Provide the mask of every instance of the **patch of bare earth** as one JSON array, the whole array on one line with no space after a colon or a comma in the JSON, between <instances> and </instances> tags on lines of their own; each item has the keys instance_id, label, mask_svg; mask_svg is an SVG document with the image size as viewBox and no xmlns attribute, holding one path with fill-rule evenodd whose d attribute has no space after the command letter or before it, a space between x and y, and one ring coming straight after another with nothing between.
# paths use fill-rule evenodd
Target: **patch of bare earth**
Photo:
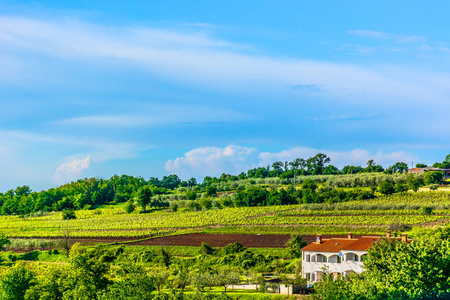
<instances>
[{"instance_id":1,"label":"patch of bare earth","mask_svg":"<svg viewBox=\"0 0 450 300\"><path fill-rule=\"evenodd\" d=\"M101 238L97 237L93 238L73 238L71 242L79 242L85 245L92 245L106 243L113 243L128 242L127 245L172 246L201 246L202 242L204 242L214 247L223 247L231 243L237 242L241 243L244 247L253 248L285 248L286 243L290 240L290 235L267 235L263 234L259 235L251 234L209 234L194 233L190 234L168 236L133 242L137 238ZM315 241L316 237L315 235L301 235L302 237L308 244ZM347 235L322 235L323 239L334 238L347 238ZM360 235L356 235L355 238L361 237Z\"/></svg>"}]
</instances>

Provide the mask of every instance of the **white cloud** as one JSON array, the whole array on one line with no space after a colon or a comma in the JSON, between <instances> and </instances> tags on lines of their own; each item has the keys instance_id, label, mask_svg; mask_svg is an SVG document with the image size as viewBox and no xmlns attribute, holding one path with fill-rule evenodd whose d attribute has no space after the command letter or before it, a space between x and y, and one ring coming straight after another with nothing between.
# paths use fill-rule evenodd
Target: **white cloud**
<instances>
[{"instance_id":1,"label":"white cloud","mask_svg":"<svg viewBox=\"0 0 450 300\"><path fill-rule=\"evenodd\" d=\"M59 185L60 185L79 179L85 169L89 168L91 162L91 158L89 155L83 159L75 159L69 162L63 164L58 167L53 178L53 183Z\"/></svg>"},{"instance_id":2,"label":"white cloud","mask_svg":"<svg viewBox=\"0 0 450 300\"><path fill-rule=\"evenodd\" d=\"M291 93L285 86L306 85L326 86L328 98L337 101L360 102L360 98L350 96L347 92L348 88L354 89L354 94L365 95L364 101L379 104L390 105L409 103L416 101L421 103L438 102L447 106L450 89L450 74L431 74L422 70L413 70L408 67L398 68L394 73L390 67L372 68L293 58L279 58L257 55L243 51L247 46L226 41L198 32L189 33L149 28L104 27L87 23L62 21L54 22L15 18L0 17L0 48L15 54L18 60L28 52L32 54L36 53L68 60L74 60L82 64L99 67L106 62L120 60L125 65L141 68L165 80L195 87L199 86L211 89L263 95L275 95L279 98ZM356 30L354 34L376 37L387 36L405 42L421 39L415 36L396 36L378 32ZM436 86L427 85L426 80L431 75L439 76L443 83ZM364 54L373 50L368 48L362 48ZM322 93L315 97L326 97ZM0 80L11 80L9 77Z\"/></svg>"},{"instance_id":3,"label":"white cloud","mask_svg":"<svg viewBox=\"0 0 450 300\"><path fill-rule=\"evenodd\" d=\"M168 172L177 174L184 178L188 178L192 176L218 176L222 173L229 173L236 174L249 169L257 165L259 151L254 148L232 145L230 145L224 148L216 147L203 147L194 149L188 152L183 156L166 162L165 167Z\"/></svg>"},{"instance_id":4,"label":"white cloud","mask_svg":"<svg viewBox=\"0 0 450 300\"><path fill-rule=\"evenodd\" d=\"M264 166L274 161L290 161L298 157L306 159L319 153L323 153L330 157L331 163L339 168L349 164L354 165L360 165L365 166L368 160L373 159L378 164L380 164L386 167L400 161L403 162L409 162L418 159L413 155L403 151L386 152L380 151L373 153L363 149L356 149L348 151L334 151L302 147L297 147L288 150L284 150L278 153L264 152L259 155L260 161L261 159L260 165Z\"/></svg>"},{"instance_id":5,"label":"white cloud","mask_svg":"<svg viewBox=\"0 0 450 300\"><path fill-rule=\"evenodd\" d=\"M182 157L167 161L165 167L168 172L177 174L184 178L206 176L219 176L223 173L238 174L243 171L259 166L264 167L271 164L275 161L291 161L297 158L302 158L306 159L322 152L331 158L331 163L339 168L349 164L365 166L368 160L373 159L376 163L387 167L397 162L405 162L418 161L416 157L409 153L401 151L386 152L380 151L373 153L369 151L361 149L357 149L348 151L332 151L303 147L298 147L278 152L260 152L258 149L234 145L230 145L224 148L216 147L203 147L194 149L188 152Z\"/></svg>"}]
</instances>

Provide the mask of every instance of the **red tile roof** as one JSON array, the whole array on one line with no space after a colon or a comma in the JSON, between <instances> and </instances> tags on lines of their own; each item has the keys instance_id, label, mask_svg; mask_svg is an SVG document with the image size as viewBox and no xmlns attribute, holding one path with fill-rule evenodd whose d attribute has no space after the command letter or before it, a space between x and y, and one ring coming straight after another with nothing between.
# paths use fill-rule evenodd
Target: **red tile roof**
<instances>
[{"instance_id":1,"label":"red tile roof","mask_svg":"<svg viewBox=\"0 0 450 300\"><path fill-rule=\"evenodd\" d=\"M346 246L356 241L356 239L328 239L330 240L323 239L321 244L313 243L312 243L301 249L304 251L327 252L340 252L341 249Z\"/></svg>"},{"instance_id":2,"label":"red tile roof","mask_svg":"<svg viewBox=\"0 0 450 300\"><path fill-rule=\"evenodd\" d=\"M339 252L342 250L347 250L364 251L368 249L372 246L372 243L379 240L379 237L362 237L358 239L327 239L329 240L323 239L321 244L312 243L301 249L304 251L325 252Z\"/></svg>"},{"instance_id":3,"label":"red tile roof","mask_svg":"<svg viewBox=\"0 0 450 300\"><path fill-rule=\"evenodd\" d=\"M350 250L365 251L370 248L371 248L373 243L378 241L380 239L377 237L362 237L352 243L347 245L340 249L345 250Z\"/></svg>"}]
</instances>

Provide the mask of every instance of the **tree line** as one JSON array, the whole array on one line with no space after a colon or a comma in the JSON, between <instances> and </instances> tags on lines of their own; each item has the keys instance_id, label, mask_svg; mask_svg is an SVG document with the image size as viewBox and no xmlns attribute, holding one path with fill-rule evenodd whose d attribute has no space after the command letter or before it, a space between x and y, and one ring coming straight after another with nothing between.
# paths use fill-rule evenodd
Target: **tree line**
<instances>
[{"instance_id":1,"label":"tree line","mask_svg":"<svg viewBox=\"0 0 450 300\"><path fill-rule=\"evenodd\" d=\"M203 190L207 196L214 196L217 191L217 184L226 181L231 182L243 179L256 178L278 177L282 179L290 179L296 176L303 176L323 174L340 174L377 173L384 172L389 174L408 171L406 164L399 162L386 169L369 159L366 168L358 166L345 166L341 171L330 164L330 158L321 153L307 159L297 158L290 162L274 162L272 166L254 168L238 175L222 174L220 178L206 176L201 184L194 178L184 181L174 174L165 176L161 179L152 177L147 180L141 177L136 177L125 175L120 176L115 175L109 179L93 178L87 178L44 191L34 193L29 186L25 185L0 194L0 215L22 215L42 211L55 211L89 209L105 204L126 202L135 198L144 211L150 206L157 208L164 208L169 206L169 202L162 200L161 195L173 194L177 188L188 188L187 199L196 199L196 193L191 189ZM263 200L257 200L259 205L273 205L270 203L287 204L302 202L320 202L321 196L307 191L293 196L288 190L287 195L282 191L251 190L247 192L238 194L238 205L243 203L240 199L245 196L247 198L259 193ZM427 172L424 177L425 182L437 183L443 178L439 172ZM342 191L328 191L328 196L334 199L344 199L349 197L342 195ZM443 162L434 164L440 167L450 167L450 155L448 155ZM416 182L413 189L424 183ZM399 193L405 188L400 185L398 189ZM383 190L392 191L392 183L391 187ZM297 199L308 199L299 201ZM245 200L249 203L253 202Z\"/></svg>"}]
</instances>

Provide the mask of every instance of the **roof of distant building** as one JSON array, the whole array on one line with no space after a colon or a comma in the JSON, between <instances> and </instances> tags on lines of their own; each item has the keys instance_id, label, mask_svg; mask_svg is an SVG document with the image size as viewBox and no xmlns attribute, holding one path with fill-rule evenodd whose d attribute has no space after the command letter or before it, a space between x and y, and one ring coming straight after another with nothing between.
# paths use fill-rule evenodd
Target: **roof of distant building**
<instances>
[{"instance_id":1,"label":"roof of distant building","mask_svg":"<svg viewBox=\"0 0 450 300\"><path fill-rule=\"evenodd\" d=\"M407 171L411 173L413 172L417 172L432 171L450 171L450 169L444 169L432 167L427 167L423 168L412 168Z\"/></svg>"}]
</instances>

